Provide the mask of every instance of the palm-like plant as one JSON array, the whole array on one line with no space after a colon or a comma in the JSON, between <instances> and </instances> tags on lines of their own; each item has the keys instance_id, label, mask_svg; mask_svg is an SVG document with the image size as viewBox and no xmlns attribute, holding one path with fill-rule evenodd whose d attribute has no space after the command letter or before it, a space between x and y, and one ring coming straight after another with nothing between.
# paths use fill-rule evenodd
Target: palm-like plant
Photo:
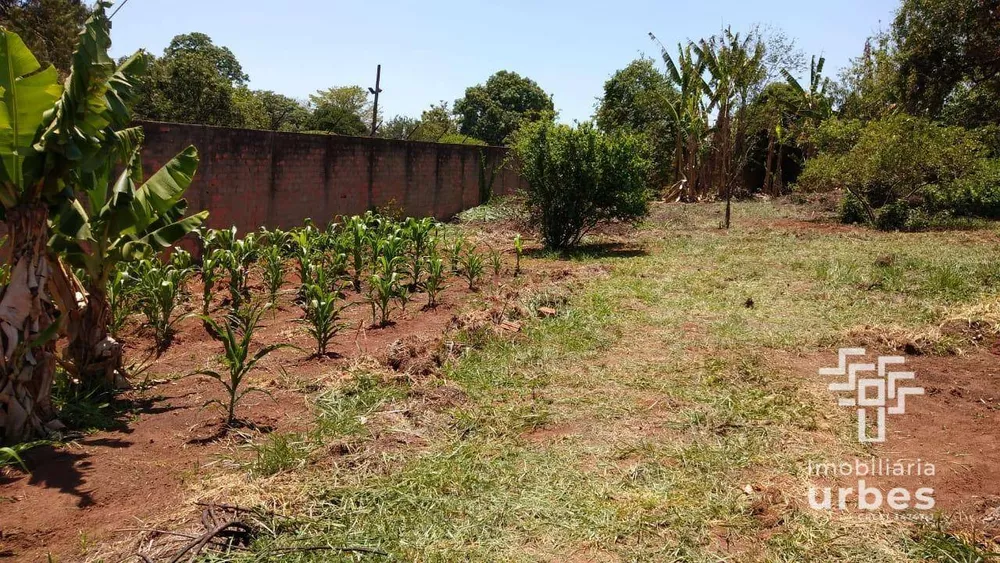
<instances>
[{"instance_id":1,"label":"palm-like plant","mask_svg":"<svg viewBox=\"0 0 1000 563\"><path fill-rule=\"evenodd\" d=\"M698 173L705 134L708 128L708 112L705 101L705 96L709 88L704 76L706 65L698 47L690 42L685 46L678 44L676 59L651 32L649 37L659 45L666 70L666 78L679 91L676 101L667 100L675 121L674 171L677 184L678 199L693 201L700 198Z\"/></svg>"},{"instance_id":2,"label":"palm-like plant","mask_svg":"<svg viewBox=\"0 0 1000 563\"><path fill-rule=\"evenodd\" d=\"M803 148L805 158L809 158L815 154L815 146L810 140L812 133L822 122L830 117L833 113L831 99L826 93L830 80L822 75L825 58L812 56L810 67L809 87L807 91L787 69L781 69L781 73L797 98L798 103L791 110L804 119L803 126L798 133L799 143Z\"/></svg>"},{"instance_id":3,"label":"palm-like plant","mask_svg":"<svg viewBox=\"0 0 1000 563\"><path fill-rule=\"evenodd\" d=\"M766 77L763 61L765 52L763 43L753 32L743 37L727 28L723 33L700 42L696 51L704 61L710 77L707 93L709 97L709 111L716 111L716 117L713 129L712 151L713 177L718 189L725 193L726 205L724 227L730 227L731 201L734 185L742 174L748 158L748 144L746 140L746 113L751 94Z\"/></svg>"},{"instance_id":4,"label":"palm-like plant","mask_svg":"<svg viewBox=\"0 0 1000 563\"><path fill-rule=\"evenodd\" d=\"M70 354L79 379L92 384L110 387L121 377L121 344L108 336L110 305L107 294L109 282L119 263L153 257L199 227L208 215L207 210L184 218L187 202L181 197L190 184L198 164L197 151L192 147L179 154L141 185L140 145L131 143L142 140L141 130L131 129L118 132L119 145L107 157L96 170L80 175L79 189L85 196L81 202L63 209L53 220L52 248L62 253L70 264L85 271L87 301L76 327L71 330ZM190 254L178 249L170 259L185 272L190 262ZM126 166L112 186L108 183L118 159L118 152L125 156Z\"/></svg>"},{"instance_id":5,"label":"palm-like plant","mask_svg":"<svg viewBox=\"0 0 1000 563\"><path fill-rule=\"evenodd\" d=\"M65 209L75 203L73 190L81 170L92 169L105 160L107 147L117 142L112 126L116 109L124 105L122 94L128 81L125 73L115 73L114 61L108 56L110 23L105 12L110 3L102 0L96 4L72 58L70 76L61 87L54 67L43 68L16 34L0 28L0 179L0 217L10 230L10 283L0 290L0 331L5 335L0 350L0 433L5 441L15 442L44 432L44 425L54 414L50 394L55 374L55 342L63 321L80 305L76 299L77 286L47 244L49 209Z\"/></svg>"},{"instance_id":6,"label":"palm-like plant","mask_svg":"<svg viewBox=\"0 0 1000 563\"><path fill-rule=\"evenodd\" d=\"M230 314L227 322L220 323L208 316L201 317L210 329L210 333L224 345L222 360L226 370L224 374L213 370L205 369L196 371L191 375L205 375L217 380L223 385L227 396L226 403L215 399L205 404L218 404L227 411L226 426L231 428L235 426L237 421L235 411L238 404L247 394L254 392L268 393L260 388L245 386L245 380L261 360L274 351L283 348L295 348L288 343L267 344L251 354L254 333L259 326L261 316L265 308L259 305L250 305Z\"/></svg>"}]
</instances>

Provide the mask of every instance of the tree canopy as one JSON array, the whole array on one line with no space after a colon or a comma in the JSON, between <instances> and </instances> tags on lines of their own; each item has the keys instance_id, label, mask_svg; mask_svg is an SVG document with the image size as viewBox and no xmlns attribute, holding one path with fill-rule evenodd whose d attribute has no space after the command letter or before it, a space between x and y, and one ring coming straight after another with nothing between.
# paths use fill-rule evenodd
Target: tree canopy
<instances>
[{"instance_id":1,"label":"tree canopy","mask_svg":"<svg viewBox=\"0 0 1000 563\"><path fill-rule=\"evenodd\" d=\"M503 70L492 75L485 83L467 88L464 97L455 102L454 110L459 120L459 132L482 140L492 145L501 145L507 142L509 136L525 123L551 117L555 114L552 98L536 82L513 72Z\"/></svg>"},{"instance_id":2,"label":"tree canopy","mask_svg":"<svg viewBox=\"0 0 1000 563\"><path fill-rule=\"evenodd\" d=\"M0 0L0 26L18 34L30 50L42 64L51 64L64 76L69 72L72 56L78 36L91 12L82 0Z\"/></svg>"}]
</instances>

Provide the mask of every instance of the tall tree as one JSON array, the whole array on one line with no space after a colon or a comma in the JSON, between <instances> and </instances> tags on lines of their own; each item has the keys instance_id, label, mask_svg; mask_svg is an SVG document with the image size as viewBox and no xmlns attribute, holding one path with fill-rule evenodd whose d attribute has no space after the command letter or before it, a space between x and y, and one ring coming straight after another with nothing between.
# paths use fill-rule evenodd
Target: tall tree
<instances>
[{"instance_id":1,"label":"tall tree","mask_svg":"<svg viewBox=\"0 0 1000 563\"><path fill-rule=\"evenodd\" d=\"M675 134L675 120L671 106L677 103L678 95L677 90L655 66L652 59L642 58L633 61L624 68L617 71L605 82L603 95L598 104L594 117L599 128L606 132L635 134L641 137L652 153L651 180L654 186L661 187L670 181Z\"/></svg>"},{"instance_id":2,"label":"tall tree","mask_svg":"<svg viewBox=\"0 0 1000 563\"><path fill-rule=\"evenodd\" d=\"M343 135L360 136L365 134L368 130L367 125L358 114L343 106L331 104L323 104L315 108L306 123L306 129L313 131L321 131Z\"/></svg>"},{"instance_id":3,"label":"tall tree","mask_svg":"<svg viewBox=\"0 0 1000 563\"><path fill-rule=\"evenodd\" d=\"M231 50L224 46L215 45L210 37L204 33L194 32L175 36L164 51L164 58L168 59L186 55L192 55L203 58L212 64L221 76L225 78L234 85L243 85L250 79L243 70L241 65Z\"/></svg>"},{"instance_id":4,"label":"tall tree","mask_svg":"<svg viewBox=\"0 0 1000 563\"><path fill-rule=\"evenodd\" d=\"M247 94L236 90L242 87L247 78L232 52L227 48L214 45L209 37L199 32L174 37L161 58L153 59L148 73L141 86L135 112L136 118L224 126L259 126Z\"/></svg>"},{"instance_id":5,"label":"tall tree","mask_svg":"<svg viewBox=\"0 0 1000 563\"><path fill-rule=\"evenodd\" d=\"M318 91L309 96L310 105L313 109L314 113L319 112L328 116L332 115L341 116L348 114L355 114L362 123L370 123L372 118L373 102L371 95L365 88L355 85L350 86L340 86ZM330 118L323 118L328 122ZM381 114L378 120L381 121Z\"/></svg>"},{"instance_id":6,"label":"tall tree","mask_svg":"<svg viewBox=\"0 0 1000 563\"><path fill-rule=\"evenodd\" d=\"M418 125L411 138L413 140L419 140L437 142L446 136L458 133L458 125L451 111L448 106L448 103L442 100L439 104L432 104L428 109L423 111Z\"/></svg>"},{"instance_id":7,"label":"tall tree","mask_svg":"<svg viewBox=\"0 0 1000 563\"><path fill-rule=\"evenodd\" d=\"M727 28L720 34L700 42L700 51L710 75L710 109L716 109L716 117L713 129L713 162L715 185L725 194L726 204L724 225L727 229L730 224L732 194L746 164L749 153L746 113L752 94L766 79L766 70L763 64L765 49L763 41L752 31L743 37Z\"/></svg>"},{"instance_id":8,"label":"tall tree","mask_svg":"<svg viewBox=\"0 0 1000 563\"><path fill-rule=\"evenodd\" d=\"M677 56L672 56L666 48L651 32L649 37L660 46L662 58L666 67L666 78L678 92L677 101L670 105L674 119L675 127L674 166L673 164L675 186L669 195L685 201L695 201L701 198L705 189L699 176L701 161L708 125L708 110L705 98L709 88L704 76L706 64L697 47L691 42L684 46L677 44Z\"/></svg>"},{"instance_id":9,"label":"tall tree","mask_svg":"<svg viewBox=\"0 0 1000 563\"><path fill-rule=\"evenodd\" d=\"M37 59L43 64L52 64L62 76L68 74L77 37L91 12L81 0L0 0L0 26L18 34Z\"/></svg>"},{"instance_id":10,"label":"tall tree","mask_svg":"<svg viewBox=\"0 0 1000 563\"><path fill-rule=\"evenodd\" d=\"M991 99L1000 104L1000 5L994 0L903 0L892 25L891 35L897 50L898 70L896 81L906 112L936 119L956 93L968 98ZM987 112L985 122L995 121L1000 115L1000 107L981 108Z\"/></svg>"},{"instance_id":11,"label":"tall tree","mask_svg":"<svg viewBox=\"0 0 1000 563\"><path fill-rule=\"evenodd\" d=\"M266 116L266 129L277 131L296 131L302 129L309 117L309 112L300 102L290 97L270 91L256 90L253 95L261 102Z\"/></svg>"},{"instance_id":12,"label":"tall tree","mask_svg":"<svg viewBox=\"0 0 1000 563\"><path fill-rule=\"evenodd\" d=\"M377 132L377 136L381 138L401 140L409 140L420 124L420 120L412 117L397 115L378 127Z\"/></svg>"},{"instance_id":13,"label":"tall tree","mask_svg":"<svg viewBox=\"0 0 1000 563\"><path fill-rule=\"evenodd\" d=\"M522 124L553 116L554 108L552 98L534 81L511 71L499 71L490 77L485 83L467 88L464 97L455 102L454 110L459 119L459 133L480 139L492 145L502 145Z\"/></svg>"}]
</instances>

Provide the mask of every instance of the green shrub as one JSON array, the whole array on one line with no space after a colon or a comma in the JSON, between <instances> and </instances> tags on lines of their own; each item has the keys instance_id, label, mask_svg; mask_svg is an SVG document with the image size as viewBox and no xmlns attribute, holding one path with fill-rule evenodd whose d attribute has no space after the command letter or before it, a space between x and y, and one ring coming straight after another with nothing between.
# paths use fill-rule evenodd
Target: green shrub
<instances>
[{"instance_id":1,"label":"green shrub","mask_svg":"<svg viewBox=\"0 0 1000 563\"><path fill-rule=\"evenodd\" d=\"M995 219L1000 218L1000 159L981 160L971 173L943 186L931 186L925 192L925 205L929 212L949 211L958 216L990 218Z\"/></svg>"},{"instance_id":2,"label":"green shrub","mask_svg":"<svg viewBox=\"0 0 1000 563\"><path fill-rule=\"evenodd\" d=\"M546 247L560 249L574 246L600 222L612 220L635 221L647 214L649 197L646 185L649 164L643 153L643 145L635 136L611 136L600 133L588 122L575 128L545 121L539 121L525 126L517 135L514 146L523 174L527 180L526 201L533 225L539 228Z\"/></svg>"},{"instance_id":3,"label":"green shrub","mask_svg":"<svg viewBox=\"0 0 1000 563\"><path fill-rule=\"evenodd\" d=\"M825 191L835 188L842 188L855 198L868 223L880 225L897 225L903 214L902 207L895 207L882 213L877 210L904 200L911 207L923 205L934 186L946 186L946 190L979 168L984 150L976 134L959 127L943 127L928 120L905 115L897 115L866 123L856 134L856 125L832 120L820 128L820 145L826 151L807 161L797 187L805 191ZM856 135L856 140L849 150L844 150Z\"/></svg>"},{"instance_id":4,"label":"green shrub","mask_svg":"<svg viewBox=\"0 0 1000 563\"><path fill-rule=\"evenodd\" d=\"M895 231L906 230L909 221L910 213L910 206L904 201L896 201L883 206L877 210L875 225L879 230L888 231Z\"/></svg>"},{"instance_id":5,"label":"green shrub","mask_svg":"<svg viewBox=\"0 0 1000 563\"><path fill-rule=\"evenodd\" d=\"M844 196L841 202L839 213L840 218L842 223L849 224L861 224L867 221L864 208L858 198L848 192Z\"/></svg>"}]
</instances>

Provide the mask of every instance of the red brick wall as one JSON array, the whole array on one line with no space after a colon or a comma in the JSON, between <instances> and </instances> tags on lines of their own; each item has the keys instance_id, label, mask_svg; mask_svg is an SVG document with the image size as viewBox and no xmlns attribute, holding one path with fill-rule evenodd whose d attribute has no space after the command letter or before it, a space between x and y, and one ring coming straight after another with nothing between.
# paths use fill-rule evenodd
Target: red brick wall
<instances>
[{"instance_id":1,"label":"red brick wall","mask_svg":"<svg viewBox=\"0 0 1000 563\"><path fill-rule=\"evenodd\" d=\"M412 216L430 216L445 219L480 203L481 179L489 180L492 171L507 158L506 148L484 147L326 135L287 133L141 121L146 135L142 162L149 175L190 144L197 148L201 159L197 175L186 195L191 211L210 210L209 227L224 228L234 225L243 233L265 226L287 228L300 225L308 217L322 225L338 215L352 215L389 204ZM504 166L494 179L493 194L510 194L524 185L514 166ZM480 174L483 155L487 163L487 174Z\"/></svg>"}]
</instances>

